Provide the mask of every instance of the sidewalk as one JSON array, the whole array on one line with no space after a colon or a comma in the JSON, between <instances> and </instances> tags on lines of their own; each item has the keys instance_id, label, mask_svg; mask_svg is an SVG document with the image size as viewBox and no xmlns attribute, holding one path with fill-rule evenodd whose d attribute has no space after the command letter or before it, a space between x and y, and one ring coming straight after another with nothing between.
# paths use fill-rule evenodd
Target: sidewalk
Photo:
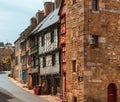
<instances>
[{"instance_id":1,"label":"sidewalk","mask_svg":"<svg viewBox=\"0 0 120 102\"><path fill-rule=\"evenodd\" d=\"M46 95L35 95L46 100L49 102L62 102L61 99L56 96ZM26 84L23 84L17 81L12 78L8 77L11 81L21 88L30 93L34 95L34 90L29 90L26 86Z\"/></svg>"}]
</instances>

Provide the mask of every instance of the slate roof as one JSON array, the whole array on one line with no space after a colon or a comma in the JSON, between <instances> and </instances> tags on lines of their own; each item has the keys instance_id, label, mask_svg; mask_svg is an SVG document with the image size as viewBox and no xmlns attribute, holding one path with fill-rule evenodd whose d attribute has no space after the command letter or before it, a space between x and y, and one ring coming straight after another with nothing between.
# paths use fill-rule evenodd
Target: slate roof
<instances>
[{"instance_id":1,"label":"slate roof","mask_svg":"<svg viewBox=\"0 0 120 102\"><path fill-rule=\"evenodd\" d=\"M31 33L31 34L35 34L41 31L54 24L58 22L59 21L59 17L58 13L60 8L59 7L52 12L45 18L44 17L43 21L39 24L38 25Z\"/></svg>"}]
</instances>

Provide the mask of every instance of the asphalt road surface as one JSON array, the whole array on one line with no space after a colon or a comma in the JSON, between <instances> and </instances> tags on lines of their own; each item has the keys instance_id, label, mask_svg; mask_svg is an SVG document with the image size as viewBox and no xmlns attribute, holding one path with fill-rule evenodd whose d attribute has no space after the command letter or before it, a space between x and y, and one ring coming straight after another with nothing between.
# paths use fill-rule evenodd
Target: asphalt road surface
<instances>
[{"instance_id":1,"label":"asphalt road surface","mask_svg":"<svg viewBox=\"0 0 120 102\"><path fill-rule=\"evenodd\" d=\"M0 89L0 102L24 102L22 101L19 99L18 99L12 95L12 94L5 90L1 88Z\"/></svg>"},{"instance_id":2,"label":"asphalt road surface","mask_svg":"<svg viewBox=\"0 0 120 102\"><path fill-rule=\"evenodd\" d=\"M8 71L6 72L0 72L0 102L49 102L45 100L43 100L43 99L32 94L27 92L19 87L17 86L9 80L7 76L9 72Z\"/></svg>"}]
</instances>

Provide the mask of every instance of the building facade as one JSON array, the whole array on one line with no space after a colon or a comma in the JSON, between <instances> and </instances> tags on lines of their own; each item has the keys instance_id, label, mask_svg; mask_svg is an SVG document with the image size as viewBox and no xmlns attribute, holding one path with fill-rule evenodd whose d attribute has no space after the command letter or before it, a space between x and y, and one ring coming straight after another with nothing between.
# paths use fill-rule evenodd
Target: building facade
<instances>
[{"instance_id":1,"label":"building facade","mask_svg":"<svg viewBox=\"0 0 120 102\"><path fill-rule=\"evenodd\" d=\"M60 89L61 85L61 76L60 61L60 57L59 40L59 18L58 14L59 8L58 8L60 4L60 0L58 2L58 0L54 2L56 3L50 2L45 2L44 5L44 18L31 33L31 34L29 37L31 45L30 50L31 68L31 74L30 74L32 77L32 84L34 84L33 86L39 85L40 87L41 85L41 94L55 94L61 91Z\"/></svg>"},{"instance_id":2,"label":"building facade","mask_svg":"<svg viewBox=\"0 0 120 102\"><path fill-rule=\"evenodd\" d=\"M14 71L15 78L19 77L19 81L23 83L27 83L29 81L28 72L29 74L30 64L30 48L29 39L27 39L32 30L36 27L37 23L37 22L34 21L32 17L30 21L30 26L29 26L21 33L19 38L15 41L15 65L16 63L15 67L15 71L14 69L15 73Z\"/></svg>"},{"instance_id":3,"label":"building facade","mask_svg":"<svg viewBox=\"0 0 120 102\"><path fill-rule=\"evenodd\" d=\"M60 94L61 84L61 76L60 61L60 57L59 40L59 18L58 14L59 8L57 8L52 12L39 24L37 28L39 28L40 29L35 29L32 34L39 35L38 38L39 54L38 52L39 60L39 76L40 74L39 84L41 87L41 94L57 94L59 92Z\"/></svg>"},{"instance_id":4,"label":"building facade","mask_svg":"<svg viewBox=\"0 0 120 102\"><path fill-rule=\"evenodd\" d=\"M21 51L20 48L20 37L14 42L15 46L15 61L14 74L14 78L19 81L21 82L22 78L22 73L21 75L22 72L20 58Z\"/></svg>"},{"instance_id":5,"label":"building facade","mask_svg":"<svg viewBox=\"0 0 120 102\"><path fill-rule=\"evenodd\" d=\"M34 35L33 32L36 27L35 26L33 30L32 30L27 38L29 43L29 58L28 58L30 63L28 64L30 64L29 73L29 85L32 89L33 88L37 85L39 85L39 63L38 50L39 46L38 48L38 35ZM35 23L36 21L36 25L40 25L39 24L44 18L44 12L39 10L36 14L36 17L34 18L32 18L32 22Z\"/></svg>"},{"instance_id":6,"label":"building facade","mask_svg":"<svg viewBox=\"0 0 120 102\"><path fill-rule=\"evenodd\" d=\"M61 53L61 66L62 80L62 93L64 98L66 98L66 1L64 0L62 0L59 12L60 20L60 41L59 39L60 42L59 47L60 45Z\"/></svg>"},{"instance_id":7,"label":"building facade","mask_svg":"<svg viewBox=\"0 0 120 102\"><path fill-rule=\"evenodd\" d=\"M29 73L29 77L31 77L30 80L31 80L30 84L32 87L36 87L34 86L39 85L39 63L38 65L39 62L38 57L39 59L38 54L38 36L30 35L29 40L30 38L29 42L30 40L30 61L31 65L30 63L31 67Z\"/></svg>"},{"instance_id":8,"label":"building facade","mask_svg":"<svg viewBox=\"0 0 120 102\"><path fill-rule=\"evenodd\" d=\"M120 35L120 1L118 0L107 1L99 0L67 0L66 17L66 55L67 83L67 98L68 102L119 102L120 94L120 78L119 71L120 62L119 58L120 54L120 47L119 43Z\"/></svg>"},{"instance_id":9,"label":"building facade","mask_svg":"<svg viewBox=\"0 0 120 102\"><path fill-rule=\"evenodd\" d=\"M21 35L20 48L21 52L20 53L20 58L21 66L20 66L22 70L21 72L22 76L22 80L20 80L24 83L28 82L27 81L27 70L28 72L27 66L27 62L26 49L26 44L25 37L25 33L24 31Z\"/></svg>"},{"instance_id":10,"label":"building facade","mask_svg":"<svg viewBox=\"0 0 120 102\"><path fill-rule=\"evenodd\" d=\"M13 77L14 79L15 77L15 72L14 74L15 70L14 72L15 68L15 47L14 50L11 55L11 73Z\"/></svg>"},{"instance_id":11,"label":"building facade","mask_svg":"<svg viewBox=\"0 0 120 102\"><path fill-rule=\"evenodd\" d=\"M52 26L51 26L44 31L43 32L40 36L39 39L39 52L40 68L40 76L42 88L43 90L42 89L43 94L58 94L56 93L60 92L60 87L61 89L60 84L61 84L60 82L61 78L60 71L61 73L60 66L60 50L58 44L59 44L58 42L59 32L58 25L56 24Z\"/></svg>"}]
</instances>

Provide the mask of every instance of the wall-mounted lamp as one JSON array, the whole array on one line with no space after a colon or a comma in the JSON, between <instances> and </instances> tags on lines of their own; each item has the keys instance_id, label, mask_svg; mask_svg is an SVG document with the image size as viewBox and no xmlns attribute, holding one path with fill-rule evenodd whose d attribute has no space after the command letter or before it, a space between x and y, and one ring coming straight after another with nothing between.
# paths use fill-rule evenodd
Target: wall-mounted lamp
<instances>
[{"instance_id":1,"label":"wall-mounted lamp","mask_svg":"<svg viewBox=\"0 0 120 102\"><path fill-rule=\"evenodd\" d=\"M82 76L78 76L78 81L80 82L84 80L84 77Z\"/></svg>"}]
</instances>

